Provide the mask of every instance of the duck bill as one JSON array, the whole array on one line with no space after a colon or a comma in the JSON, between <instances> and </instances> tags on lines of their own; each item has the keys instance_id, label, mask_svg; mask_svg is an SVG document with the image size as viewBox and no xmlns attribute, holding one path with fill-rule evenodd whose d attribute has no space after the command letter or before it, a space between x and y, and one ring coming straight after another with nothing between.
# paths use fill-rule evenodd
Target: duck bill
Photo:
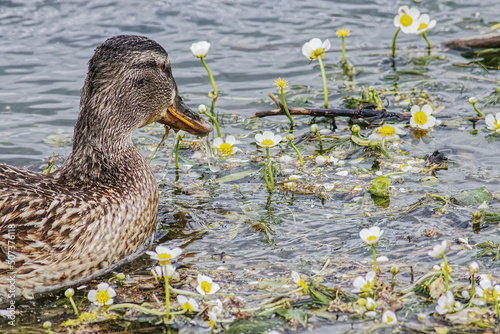
<instances>
[{"instance_id":1,"label":"duck bill","mask_svg":"<svg viewBox=\"0 0 500 334\"><path fill-rule=\"evenodd\" d=\"M213 129L212 125L198 114L189 109L177 94L174 102L167 110L165 117L158 121L158 122L168 126L176 131L183 130L191 134L202 137L207 136Z\"/></svg>"}]
</instances>

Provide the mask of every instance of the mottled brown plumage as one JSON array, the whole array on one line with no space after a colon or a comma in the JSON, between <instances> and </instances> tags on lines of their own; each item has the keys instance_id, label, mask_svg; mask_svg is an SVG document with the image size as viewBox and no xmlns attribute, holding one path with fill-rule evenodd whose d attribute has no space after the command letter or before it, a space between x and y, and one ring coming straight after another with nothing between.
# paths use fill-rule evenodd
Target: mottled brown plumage
<instances>
[{"instance_id":1,"label":"mottled brown plumage","mask_svg":"<svg viewBox=\"0 0 500 334\"><path fill-rule=\"evenodd\" d=\"M196 135L206 135L212 130L211 126L183 104L177 92L177 87L172 75L167 53L155 42L143 36L117 36L109 39L97 48L89 63L88 74L82 90L79 116L75 127L73 149L62 167L52 174L44 175L0 164L0 304L5 302L11 287L8 277L15 277L16 297L27 296L78 283L106 272L141 248L152 235L155 229L158 206L158 191L154 175L142 156L133 145L131 138L133 131L154 121L158 121L177 130L182 129Z\"/></svg>"}]
</instances>

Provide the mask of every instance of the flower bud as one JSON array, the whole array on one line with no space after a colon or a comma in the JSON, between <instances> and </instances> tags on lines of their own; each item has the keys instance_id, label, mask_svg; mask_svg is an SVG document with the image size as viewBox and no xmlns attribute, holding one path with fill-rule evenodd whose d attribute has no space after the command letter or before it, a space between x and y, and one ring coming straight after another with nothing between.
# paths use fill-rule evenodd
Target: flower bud
<instances>
[{"instance_id":1,"label":"flower bud","mask_svg":"<svg viewBox=\"0 0 500 334\"><path fill-rule=\"evenodd\" d=\"M43 324L43 328L46 329L50 329L52 324L50 321L45 321Z\"/></svg>"},{"instance_id":2,"label":"flower bud","mask_svg":"<svg viewBox=\"0 0 500 334\"><path fill-rule=\"evenodd\" d=\"M399 268L398 266L395 266L391 267L390 271L393 276L397 275L399 272Z\"/></svg>"},{"instance_id":3,"label":"flower bud","mask_svg":"<svg viewBox=\"0 0 500 334\"><path fill-rule=\"evenodd\" d=\"M291 134L288 135L284 137L289 141L291 141L295 139L295 137Z\"/></svg>"},{"instance_id":4,"label":"flower bud","mask_svg":"<svg viewBox=\"0 0 500 334\"><path fill-rule=\"evenodd\" d=\"M121 281L125 279L125 274L123 273L118 273L117 275L116 273L116 278Z\"/></svg>"},{"instance_id":5,"label":"flower bud","mask_svg":"<svg viewBox=\"0 0 500 334\"><path fill-rule=\"evenodd\" d=\"M179 130L176 134L176 139L180 139L179 140L185 137L185 131L181 130Z\"/></svg>"},{"instance_id":6,"label":"flower bud","mask_svg":"<svg viewBox=\"0 0 500 334\"><path fill-rule=\"evenodd\" d=\"M202 114L206 112L207 112L208 109L206 105L202 104L201 103L198 107L198 110L200 114Z\"/></svg>"},{"instance_id":7,"label":"flower bud","mask_svg":"<svg viewBox=\"0 0 500 334\"><path fill-rule=\"evenodd\" d=\"M310 128L311 132L318 132L319 130L318 125L316 124L312 124Z\"/></svg>"},{"instance_id":8,"label":"flower bud","mask_svg":"<svg viewBox=\"0 0 500 334\"><path fill-rule=\"evenodd\" d=\"M356 124L352 126L351 129L352 133L358 133L361 129L362 128L358 125Z\"/></svg>"},{"instance_id":9,"label":"flower bud","mask_svg":"<svg viewBox=\"0 0 500 334\"><path fill-rule=\"evenodd\" d=\"M65 296L68 298L72 298L75 292L73 288L68 288L65 292Z\"/></svg>"},{"instance_id":10,"label":"flower bud","mask_svg":"<svg viewBox=\"0 0 500 334\"><path fill-rule=\"evenodd\" d=\"M478 273L479 269L479 266L477 262L475 261L474 261L469 264L469 271L471 275L475 273Z\"/></svg>"},{"instance_id":11,"label":"flower bud","mask_svg":"<svg viewBox=\"0 0 500 334\"><path fill-rule=\"evenodd\" d=\"M474 97L472 97L468 99L468 101L470 104L474 104L477 103L477 99Z\"/></svg>"}]
</instances>

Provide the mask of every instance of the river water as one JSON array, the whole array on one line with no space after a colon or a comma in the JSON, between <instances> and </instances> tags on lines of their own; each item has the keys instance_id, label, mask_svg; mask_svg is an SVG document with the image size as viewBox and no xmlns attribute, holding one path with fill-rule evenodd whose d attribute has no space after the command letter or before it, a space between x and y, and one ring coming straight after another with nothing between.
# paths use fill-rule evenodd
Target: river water
<instances>
[{"instance_id":1,"label":"river water","mask_svg":"<svg viewBox=\"0 0 500 334\"><path fill-rule=\"evenodd\" d=\"M477 66L460 66L469 62L460 52L441 47L443 42L480 33L499 21L500 4L497 0L457 1L280 1L103 1L0 1L0 162L40 171L52 154L67 156L78 111L79 95L86 73L87 63L95 48L110 36L121 34L143 34L159 42L169 52L174 76L185 101L195 110L200 103L211 105L207 93L212 89L204 68L188 49L193 42L207 39L212 45L206 59L221 93L215 107L224 134L235 135L240 150L233 158L219 162L219 172L213 172L202 162L176 176L172 163L166 171L171 141L153 161L162 193L159 221L159 240L173 246L183 246L187 256L182 263L201 271L222 267L238 276L238 283L226 281L227 294L237 291L249 295L248 282L261 278L288 277L292 269L311 276L329 260L327 280L332 284L345 284L344 278L370 267L371 251L357 237L361 228L377 224L386 231L377 251L390 258L385 271L394 263L405 269L412 265L425 271L438 262L426 256L431 247L442 240L453 241L448 261L457 266L466 266L477 254L477 249L465 250L453 240L467 237L472 245L487 240L500 241L496 225L473 231L470 224L472 207L441 214L432 211L439 203L412 214L404 214L399 209L414 203L428 192L444 196L486 185L491 192L500 192L499 139L489 136L480 120L477 134L472 133L472 123L458 119L474 116L468 97L477 96L478 106L488 113L499 112L498 104L485 105L480 101L499 87L500 77L497 71ZM316 155L314 142L300 144L309 173L308 182L336 182L349 190L325 196L277 192L269 199L260 173L250 173L260 169L265 152L255 146L254 135L262 130L285 131L286 117L250 118L255 111L274 109L267 93L278 93L272 82L280 76L291 82L287 97L289 105L321 107L323 98L320 70L317 61L310 64L301 52L302 44L314 37L331 39L332 47L325 57L330 106L340 106L343 97L357 95L345 87L349 79L342 73L340 43L334 32L341 28L351 29L351 35L346 38L347 58L357 72L353 79L357 88L373 86L377 89L398 87L401 91L423 90L430 95L435 106L445 107L437 116L447 125L437 128L428 140L414 141L407 135L402 147L412 157L422 158L438 149L448 157L448 169L436 172L439 183L431 185L420 182L423 175L407 175L394 181L395 188L389 209L377 208L370 199L362 205L360 199L372 177L358 177L359 173L351 173L346 177L337 175L338 169L330 166L318 167L309 156ZM439 58L422 61L427 53L425 41L420 36L399 34L397 42L398 54L394 64L390 58L390 49L395 30L393 19L400 5L415 6L438 21L436 27L427 34ZM134 133L134 140L147 158L162 136L161 127L152 126ZM370 170L373 161L360 161L362 154L347 156L346 170ZM500 276L498 264L489 257L481 259L481 270ZM310 117L295 117L300 126L294 133L297 138L308 133ZM346 120L339 119L334 137L348 135ZM247 177L227 182L217 182L221 177L247 171ZM321 322L316 326L327 332L344 327L338 323ZM145 270L153 264L142 258L131 270ZM390 101L390 111L403 111L407 106ZM196 161L192 151L185 146L180 156ZM283 169L278 181L295 172ZM365 189L359 194L350 191L356 184ZM409 272L402 270L402 280L408 281ZM273 231L268 234L262 232L259 224ZM291 148L285 152L295 158Z\"/></svg>"}]
</instances>

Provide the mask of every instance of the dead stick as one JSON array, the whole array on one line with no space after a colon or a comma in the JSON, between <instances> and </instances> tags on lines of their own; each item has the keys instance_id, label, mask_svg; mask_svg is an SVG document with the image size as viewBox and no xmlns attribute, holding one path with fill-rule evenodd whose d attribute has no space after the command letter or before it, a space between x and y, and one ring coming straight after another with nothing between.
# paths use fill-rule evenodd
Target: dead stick
<instances>
[{"instance_id":1,"label":"dead stick","mask_svg":"<svg viewBox=\"0 0 500 334\"><path fill-rule=\"evenodd\" d=\"M379 118L400 119L410 118L409 114L393 112L389 112L384 109L380 110L366 109L346 109L330 108L326 109L308 108L289 108L290 114L295 115L324 116L329 117L344 116L342 117L361 118L375 117ZM260 111L256 112L251 118L260 117L286 115L281 109L273 109L275 110Z\"/></svg>"}]
</instances>

